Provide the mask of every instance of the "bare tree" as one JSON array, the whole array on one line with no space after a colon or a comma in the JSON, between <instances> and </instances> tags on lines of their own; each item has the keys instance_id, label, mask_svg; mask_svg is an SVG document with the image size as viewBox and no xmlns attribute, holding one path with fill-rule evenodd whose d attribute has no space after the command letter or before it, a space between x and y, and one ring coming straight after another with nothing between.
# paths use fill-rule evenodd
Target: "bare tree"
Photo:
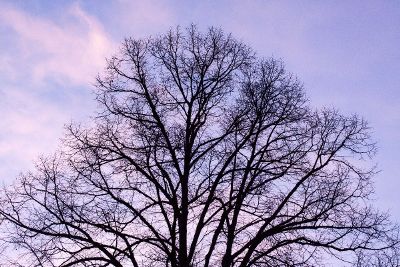
<instances>
[{"instance_id":1,"label":"bare tree","mask_svg":"<svg viewBox=\"0 0 400 267\"><path fill-rule=\"evenodd\" d=\"M97 99L101 107L92 127L72 125L64 141L64 149L55 156L40 160L35 171L22 176L13 188L5 189L1 197L0 217L6 242L13 243L23 255L15 265L38 266L225 266L322 266L331 255L359 266L398 263L391 253L398 241L396 227L389 222L387 216L373 209L368 202L373 189L370 180L375 171L369 162L375 150L366 122L357 116L346 117L331 109L315 110L310 108L301 83L292 75L286 72L281 61L273 59L259 59L250 48L218 29L212 28L203 34L193 26L184 31L176 30L159 37L142 40L126 39L118 55L110 58L105 74L97 79ZM381 261L366 261L376 251L382 252Z\"/></svg>"}]
</instances>

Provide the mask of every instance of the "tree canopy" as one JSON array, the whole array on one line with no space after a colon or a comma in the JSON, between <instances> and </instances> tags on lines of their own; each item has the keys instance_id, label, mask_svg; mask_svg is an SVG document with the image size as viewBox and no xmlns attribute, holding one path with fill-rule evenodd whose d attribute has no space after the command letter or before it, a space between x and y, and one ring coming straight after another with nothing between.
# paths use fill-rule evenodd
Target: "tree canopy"
<instances>
[{"instance_id":1,"label":"tree canopy","mask_svg":"<svg viewBox=\"0 0 400 267\"><path fill-rule=\"evenodd\" d=\"M183 30L178 29L154 38L125 40L119 52L108 60L105 72L97 78L96 97L100 107L92 126L70 125L61 150L54 155L40 160L35 170L21 176L12 187L3 190L0 197L0 218L4 244L12 244L19 249L3 259L12 261L12 254L22 255L14 263L19 266L167 266L173 267L202 266L323 266L333 256L356 266L399 266L396 247L398 241L397 227L388 220L388 216L371 207L370 197L373 191L371 180L375 172L371 159L375 151L368 124L358 116L345 116L333 109L313 109L306 98L302 83L285 69L282 60L258 57L251 48L219 29L211 28L203 33L193 26Z\"/></svg>"}]
</instances>

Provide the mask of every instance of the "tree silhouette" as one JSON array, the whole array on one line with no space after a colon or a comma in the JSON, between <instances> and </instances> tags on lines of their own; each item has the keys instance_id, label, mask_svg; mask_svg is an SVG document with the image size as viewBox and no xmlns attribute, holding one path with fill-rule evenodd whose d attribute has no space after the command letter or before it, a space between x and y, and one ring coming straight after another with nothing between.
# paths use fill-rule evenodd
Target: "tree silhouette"
<instances>
[{"instance_id":1,"label":"tree silhouette","mask_svg":"<svg viewBox=\"0 0 400 267\"><path fill-rule=\"evenodd\" d=\"M398 232L385 215L373 209L368 202L373 189L370 180L374 173L369 160L375 151L367 123L357 116L346 117L331 109L313 110L305 97L302 85L292 74L286 72L280 60L258 58L250 48L219 29L212 28L202 33L193 26L184 31L177 30L158 37L141 40L127 39L117 55L108 60L105 74L97 78L96 96L101 108L92 126L71 125L63 142L63 149L54 156L40 160L35 171L21 176L12 188L4 190L1 197L0 218L4 232L3 240L18 247L17 265L36 266L240 266L322 266L330 254L359 266L397 266L395 248Z\"/></svg>"}]
</instances>

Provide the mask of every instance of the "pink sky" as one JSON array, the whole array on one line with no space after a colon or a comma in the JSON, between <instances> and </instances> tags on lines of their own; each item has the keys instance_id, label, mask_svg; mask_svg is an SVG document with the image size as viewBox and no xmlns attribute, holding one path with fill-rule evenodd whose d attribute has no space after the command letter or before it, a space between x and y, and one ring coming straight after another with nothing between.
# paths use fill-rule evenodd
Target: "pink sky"
<instances>
[{"instance_id":1,"label":"pink sky","mask_svg":"<svg viewBox=\"0 0 400 267\"><path fill-rule=\"evenodd\" d=\"M397 189L400 185L399 173L400 155L400 52L400 1L373 1L329 3L325 2L311 2L305 3L286 1L201 1L191 3L184 1L120 1L1 1L0 9L0 181L11 183L19 172L32 168L34 159L43 154L51 154L57 147L63 132L63 125L72 121L88 121L96 106L91 92L96 74L103 71L106 58L117 52L119 43L127 36L137 38L164 32L170 28L179 25L183 27L196 22L199 27L218 26L252 46L260 56L283 58L287 65L287 69L297 75L303 81L312 104L317 107L334 106L346 114L357 113L365 117L373 128L379 149L376 159L382 172L376 177L376 197L381 208L389 209L400 222L400 208L396 204L399 200Z\"/></svg>"}]
</instances>

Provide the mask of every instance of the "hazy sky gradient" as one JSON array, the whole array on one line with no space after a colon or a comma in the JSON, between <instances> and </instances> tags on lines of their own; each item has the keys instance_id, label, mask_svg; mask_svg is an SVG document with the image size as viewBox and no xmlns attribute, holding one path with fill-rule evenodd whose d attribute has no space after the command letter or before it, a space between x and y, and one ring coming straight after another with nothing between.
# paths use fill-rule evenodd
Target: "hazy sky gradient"
<instances>
[{"instance_id":1,"label":"hazy sky gradient","mask_svg":"<svg viewBox=\"0 0 400 267\"><path fill-rule=\"evenodd\" d=\"M191 1L136 1L6 1L0 1L0 180L9 183L21 172L32 168L34 159L41 154L45 155L55 152L63 132L63 125L72 121L86 121L96 108L92 93L95 75L104 69L105 59L118 51L119 43L126 37L140 38L161 33L179 25L183 28L195 22L201 30L211 26L218 26L253 47L260 56L282 58L285 62L288 70L298 76L303 82L312 105L316 107L328 106L337 108L344 114L358 113L369 121L379 148L376 160L381 171L376 177L376 197L380 208L388 209L400 223L399 189L400 143L400 1L394 1L292 1Z\"/></svg>"}]
</instances>

